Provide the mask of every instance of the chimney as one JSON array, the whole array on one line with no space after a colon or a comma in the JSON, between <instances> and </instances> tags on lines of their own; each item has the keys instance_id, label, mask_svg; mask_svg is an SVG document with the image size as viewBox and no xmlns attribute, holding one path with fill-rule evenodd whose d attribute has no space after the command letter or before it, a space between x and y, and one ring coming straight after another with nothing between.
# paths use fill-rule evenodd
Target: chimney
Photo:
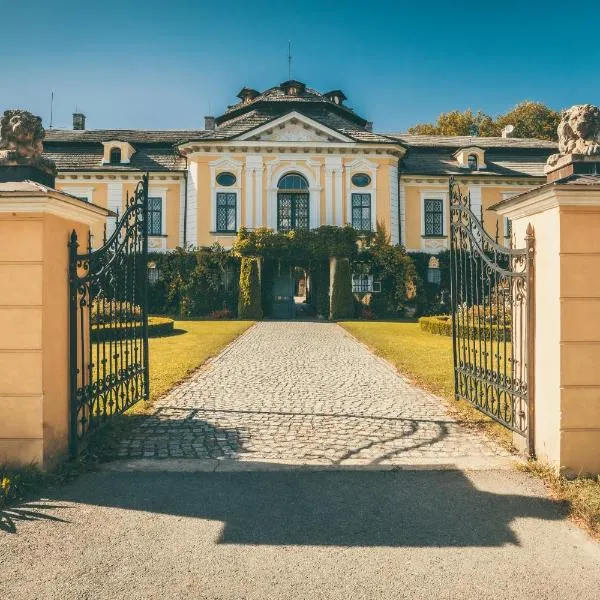
<instances>
[{"instance_id":1,"label":"chimney","mask_svg":"<svg viewBox=\"0 0 600 600\"><path fill-rule=\"evenodd\" d=\"M513 127L515 126L510 124L503 128L501 132L502 138L512 138L515 127Z\"/></svg>"},{"instance_id":2,"label":"chimney","mask_svg":"<svg viewBox=\"0 0 600 600\"><path fill-rule=\"evenodd\" d=\"M205 130L211 130L211 131L215 130L215 117L213 116L205 116Z\"/></svg>"},{"instance_id":3,"label":"chimney","mask_svg":"<svg viewBox=\"0 0 600 600\"><path fill-rule=\"evenodd\" d=\"M82 113L73 113L73 130L85 130L85 122L86 116Z\"/></svg>"},{"instance_id":4,"label":"chimney","mask_svg":"<svg viewBox=\"0 0 600 600\"><path fill-rule=\"evenodd\" d=\"M368 120L365 126L366 131L371 132L373 131L373 122Z\"/></svg>"}]
</instances>

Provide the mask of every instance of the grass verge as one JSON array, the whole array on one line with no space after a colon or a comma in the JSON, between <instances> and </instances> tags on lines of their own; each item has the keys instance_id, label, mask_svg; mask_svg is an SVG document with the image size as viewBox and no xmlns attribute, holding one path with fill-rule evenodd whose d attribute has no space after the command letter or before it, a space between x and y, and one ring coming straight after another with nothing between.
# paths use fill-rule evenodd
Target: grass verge
<instances>
[{"instance_id":1,"label":"grass verge","mask_svg":"<svg viewBox=\"0 0 600 600\"><path fill-rule=\"evenodd\" d=\"M453 416L465 426L482 430L490 435L506 448L512 449L512 433L478 410L468 402L454 399L454 379L453 372L452 339L446 336L434 335L422 330L416 322L357 321L347 321L338 323L378 355L389 361L403 374L419 386L443 398Z\"/></svg>"},{"instance_id":2,"label":"grass verge","mask_svg":"<svg viewBox=\"0 0 600 600\"><path fill-rule=\"evenodd\" d=\"M558 474L549 466L537 461L529 461L525 463L516 465L518 470L535 476L543 480L546 484L554 498L565 503L568 507L571 518L577 523L586 529L599 540L600 538L600 476L593 478L589 477L570 480Z\"/></svg>"},{"instance_id":3,"label":"grass verge","mask_svg":"<svg viewBox=\"0 0 600 600\"><path fill-rule=\"evenodd\" d=\"M152 402L164 394L176 384L184 379L209 358L215 355L252 325L253 321L233 321L187 320L176 321L173 334L149 339L150 371L150 401L137 403L126 414L113 417L108 424L91 437L89 443L78 457L60 464L50 472L43 473L34 466L17 468L0 466L0 508L33 496L45 485L70 481L83 472L93 470L98 464L113 457L121 437L134 426L136 422L151 410Z\"/></svg>"}]
</instances>

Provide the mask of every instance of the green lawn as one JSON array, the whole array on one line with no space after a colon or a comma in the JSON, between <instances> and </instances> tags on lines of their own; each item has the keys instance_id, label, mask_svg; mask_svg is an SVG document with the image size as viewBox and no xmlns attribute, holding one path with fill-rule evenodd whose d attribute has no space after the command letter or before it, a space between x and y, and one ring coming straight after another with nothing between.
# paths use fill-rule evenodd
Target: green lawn
<instances>
[{"instance_id":1,"label":"green lawn","mask_svg":"<svg viewBox=\"0 0 600 600\"><path fill-rule=\"evenodd\" d=\"M513 436L508 430L485 415L465 401L454 399L454 387L452 345L452 337L431 334L420 329L418 323L407 322L359 321L349 321L338 323L350 333L368 346L376 353L395 365L398 370L419 386L440 396L446 400L450 409L464 424L481 429L492 435L505 446L511 446Z\"/></svg>"}]
</instances>

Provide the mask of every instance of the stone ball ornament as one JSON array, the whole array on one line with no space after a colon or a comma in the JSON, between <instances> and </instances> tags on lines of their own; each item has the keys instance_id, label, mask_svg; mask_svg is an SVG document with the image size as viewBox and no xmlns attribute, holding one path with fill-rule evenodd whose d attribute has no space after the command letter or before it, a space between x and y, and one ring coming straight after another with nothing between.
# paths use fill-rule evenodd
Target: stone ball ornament
<instances>
[{"instance_id":1,"label":"stone ball ornament","mask_svg":"<svg viewBox=\"0 0 600 600\"><path fill-rule=\"evenodd\" d=\"M561 120L557 130L558 136L559 153L551 155L548 159L548 165L553 166L564 156L572 155L589 156L600 155L600 108L591 104L574 105L562 113Z\"/></svg>"},{"instance_id":2,"label":"stone ball ornament","mask_svg":"<svg viewBox=\"0 0 600 600\"><path fill-rule=\"evenodd\" d=\"M41 118L27 111L19 109L10 109L5 111L0 121L0 166L16 167L21 166L34 167L44 172L54 176L57 171L55 163L43 156L43 141L45 134Z\"/></svg>"}]
</instances>

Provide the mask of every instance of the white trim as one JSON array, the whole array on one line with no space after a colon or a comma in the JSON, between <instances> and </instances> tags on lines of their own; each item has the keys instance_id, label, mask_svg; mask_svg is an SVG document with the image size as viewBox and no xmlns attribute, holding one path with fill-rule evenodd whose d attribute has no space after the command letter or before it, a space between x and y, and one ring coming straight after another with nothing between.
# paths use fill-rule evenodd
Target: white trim
<instances>
[{"instance_id":1,"label":"white trim","mask_svg":"<svg viewBox=\"0 0 600 600\"><path fill-rule=\"evenodd\" d=\"M167 188L149 186L148 193L148 197L161 198L161 236L165 236L168 235L167 230Z\"/></svg>"},{"instance_id":2,"label":"white trim","mask_svg":"<svg viewBox=\"0 0 600 600\"><path fill-rule=\"evenodd\" d=\"M268 185L267 190L267 226L275 230L277 229L277 204L278 182L284 175L296 172L302 174L307 180L309 184L309 228L313 229L320 226L320 198L322 188L319 183L321 178L321 163L310 158L306 157L301 160L293 161L288 160L286 156L267 163L267 181ZM299 164L303 162L306 164Z\"/></svg>"},{"instance_id":3,"label":"white trim","mask_svg":"<svg viewBox=\"0 0 600 600\"><path fill-rule=\"evenodd\" d=\"M198 189L197 185L198 175L198 163L194 161L190 161L188 169L188 192L188 209L186 217L187 221L186 234L186 244L196 248L198 241L197 233L198 195Z\"/></svg>"},{"instance_id":4,"label":"white trim","mask_svg":"<svg viewBox=\"0 0 600 600\"><path fill-rule=\"evenodd\" d=\"M93 193L95 188L91 186L61 186L61 191L77 197L85 196L87 198L87 202L93 203Z\"/></svg>"},{"instance_id":5,"label":"white trim","mask_svg":"<svg viewBox=\"0 0 600 600\"><path fill-rule=\"evenodd\" d=\"M250 140L255 137L272 130L289 122L294 122L298 121L327 136L341 142L354 142L352 139L296 111L292 111L255 129L246 132L235 138L237 140ZM301 142L288 141L280 142L276 140L269 140L270 143L288 143L297 144Z\"/></svg>"},{"instance_id":6,"label":"white trim","mask_svg":"<svg viewBox=\"0 0 600 600\"><path fill-rule=\"evenodd\" d=\"M421 244L421 251L436 253L447 248L447 223L446 223L448 207L448 192L437 189L421 190L420 194L421 230L420 228ZM425 218L424 201L431 199L442 200L442 235L439 237L425 237Z\"/></svg>"},{"instance_id":7,"label":"white trim","mask_svg":"<svg viewBox=\"0 0 600 600\"><path fill-rule=\"evenodd\" d=\"M105 209L70 196L64 195L57 191L50 194L44 193L40 195L12 192L0 193L0 213L41 213L50 214L70 220L85 224L90 226L103 223L108 213Z\"/></svg>"},{"instance_id":8,"label":"white trim","mask_svg":"<svg viewBox=\"0 0 600 600\"><path fill-rule=\"evenodd\" d=\"M400 243L406 247L406 191L405 186L402 182L399 187L399 199L400 209L399 207L400 215Z\"/></svg>"},{"instance_id":9,"label":"white trim","mask_svg":"<svg viewBox=\"0 0 600 600\"><path fill-rule=\"evenodd\" d=\"M342 191L340 185L342 175L343 165L341 156L327 156L325 159L325 169L326 183L325 187L326 201L326 206L325 225L341 225L342 218L341 209L341 195ZM334 220L334 211L335 213L335 223Z\"/></svg>"},{"instance_id":10,"label":"white trim","mask_svg":"<svg viewBox=\"0 0 600 600\"><path fill-rule=\"evenodd\" d=\"M109 182L107 186L107 208L111 211L118 215L112 218L107 219L107 237L110 237L115 230L116 222L117 217L121 215L123 211L123 183Z\"/></svg>"},{"instance_id":11,"label":"white trim","mask_svg":"<svg viewBox=\"0 0 600 600\"><path fill-rule=\"evenodd\" d=\"M468 190L470 198L470 209L472 213L476 216L478 220L481 218L482 204L482 190L481 186L477 185L469 185Z\"/></svg>"},{"instance_id":12,"label":"white trim","mask_svg":"<svg viewBox=\"0 0 600 600\"><path fill-rule=\"evenodd\" d=\"M400 242L399 231L399 209L398 202L399 204L398 189L398 167L395 165L390 165L389 170L390 202L390 232L391 242L394 246Z\"/></svg>"},{"instance_id":13,"label":"white trim","mask_svg":"<svg viewBox=\"0 0 600 600\"><path fill-rule=\"evenodd\" d=\"M246 183L245 187L246 201L246 215L245 224L247 228L260 227L262 222L262 183L263 157L258 154L247 154L245 166L246 172Z\"/></svg>"},{"instance_id":14,"label":"white trim","mask_svg":"<svg viewBox=\"0 0 600 600\"><path fill-rule=\"evenodd\" d=\"M346 177L346 210L347 222L352 226L352 193L369 193L371 196L371 227L372 231L376 231L377 221L377 172L379 165L366 159L361 157L356 159L345 165ZM370 176L371 180L370 185L363 187L357 187L352 182L352 175L365 172Z\"/></svg>"},{"instance_id":15,"label":"white trim","mask_svg":"<svg viewBox=\"0 0 600 600\"><path fill-rule=\"evenodd\" d=\"M183 246L184 227L185 219L185 193L186 189L184 185L179 185L180 196L179 201L180 207L180 211L179 215L180 217L179 222L179 237L177 242L177 246Z\"/></svg>"},{"instance_id":16,"label":"white trim","mask_svg":"<svg viewBox=\"0 0 600 600\"><path fill-rule=\"evenodd\" d=\"M217 193L236 193L236 232L241 226L241 201L242 179L242 162L235 159L229 155L224 156L209 163L210 171L211 207L211 216L210 231L215 232L217 228L216 215ZM222 172L233 172L236 178L235 184L231 186L222 186L217 184L216 179L217 175Z\"/></svg>"}]
</instances>

